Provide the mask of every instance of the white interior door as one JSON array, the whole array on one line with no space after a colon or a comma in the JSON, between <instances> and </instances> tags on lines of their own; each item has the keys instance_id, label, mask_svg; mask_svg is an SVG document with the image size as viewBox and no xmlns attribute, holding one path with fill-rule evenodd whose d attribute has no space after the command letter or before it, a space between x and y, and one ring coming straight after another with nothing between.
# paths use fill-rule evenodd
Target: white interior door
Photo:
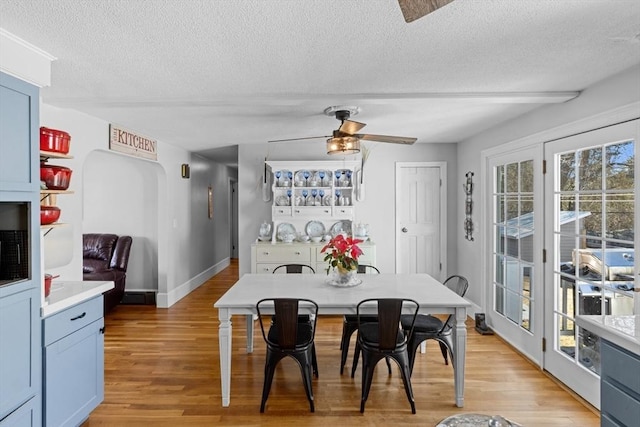
<instances>
[{"instance_id":1,"label":"white interior door","mask_svg":"<svg viewBox=\"0 0 640 427\"><path fill-rule=\"evenodd\" d=\"M541 366L543 362L542 350L543 334L543 305L544 283L542 258L543 246L543 195L542 144L537 146L509 153L491 156L487 159L486 194L490 195L486 202L489 221L487 225L487 257L488 273L486 294L487 322L494 330L530 359Z\"/></svg>"},{"instance_id":2,"label":"white interior door","mask_svg":"<svg viewBox=\"0 0 640 427\"><path fill-rule=\"evenodd\" d=\"M445 181L446 173L446 164L441 162L402 163L398 162L396 168L396 273L426 273L440 280L444 280L443 275L446 270L446 217L445 213L446 203Z\"/></svg>"},{"instance_id":3,"label":"white interior door","mask_svg":"<svg viewBox=\"0 0 640 427\"><path fill-rule=\"evenodd\" d=\"M545 335L552 345L548 345L544 357L544 365L547 370L596 407L600 408L600 338L590 331L575 325L575 315L633 314L633 293L619 286L633 284L636 198L634 161L640 133L640 119L624 123L607 127L545 144L545 158L549 166L545 181L545 198L546 212L545 245L550 256L546 262L545 277L548 291L545 295ZM626 263L627 274L611 274L615 255Z\"/></svg>"}]
</instances>

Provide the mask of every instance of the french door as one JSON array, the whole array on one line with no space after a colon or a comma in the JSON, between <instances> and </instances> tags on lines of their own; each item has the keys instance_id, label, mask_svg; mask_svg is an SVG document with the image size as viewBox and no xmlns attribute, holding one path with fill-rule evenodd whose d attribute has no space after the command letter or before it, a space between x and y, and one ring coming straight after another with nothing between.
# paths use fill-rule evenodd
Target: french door
<instances>
[{"instance_id":1,"label":"french door","mask_svg":"<svg viewBox=\"0 0 640 427\"><path fill-rule=\"evenodd\" d=\"M545 156L548 166L545 178L545 244L548 255L545 272L545 336L548 344L544 357L544 368L596 407L600 408L600 338L592 332L575 324L576 315L633 314L633 292L629 291L635 275L634 251L635 241L635 186L636 172L634 167L640 119L629 122L592 131L545 144Z\"/></svg>"},{"instance_id":2,"label":"french door","mask_svg":"<svg viewBox=\"0 0 640 427\"><path fill-rule=\"evenodd\" d=\"M486 253L490 255L487 283L491 283L486 293L487 320L494 330L534 362L542 365L543 301L542 249L543 245L542 146L534 147L489 157L487 171L487 194L491 195L489 212L487 249Z\"/></svg>"}]
</instances>

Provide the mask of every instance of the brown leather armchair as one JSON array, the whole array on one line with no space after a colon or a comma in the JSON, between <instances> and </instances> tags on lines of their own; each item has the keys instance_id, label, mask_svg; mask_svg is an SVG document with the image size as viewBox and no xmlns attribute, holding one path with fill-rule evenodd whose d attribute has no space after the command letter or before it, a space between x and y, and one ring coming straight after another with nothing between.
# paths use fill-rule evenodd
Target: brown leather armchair
<instances>
[{"instance_id":1,"label":"brown leather armchair","mask_svg":"<svg viewBox=\"0 0 640 427\"><path fill-rule=\"evenodd\" d=\"M126 273L132 241L131 236L118 236L114 234L83 234L83 280L88 281L114 281L114 288L108 291L104 292L104 313L105 315L121 302L124 295L126 278Z\"/></svg>"}]
</instances>

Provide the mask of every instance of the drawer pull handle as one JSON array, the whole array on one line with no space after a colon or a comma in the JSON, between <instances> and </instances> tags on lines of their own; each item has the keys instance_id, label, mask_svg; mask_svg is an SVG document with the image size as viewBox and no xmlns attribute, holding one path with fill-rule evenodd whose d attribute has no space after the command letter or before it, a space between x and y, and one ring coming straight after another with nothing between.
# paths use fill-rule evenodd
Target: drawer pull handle
<instances>
[{"instance_id":1,"label":"drawer pull handle","mask_svg":"<svg viewBox=\"0 0 640 427\"><path fill-rule=\"evenodd\" d=\"M301 254L298 250L297 252L296 250L295 255L301 255Z\"/></svg>"},{"instance_id":2,"label":"drawer pull handle","mask_svg":"<svg viewBox=\"0 0 640 427\"><path fill-rule=\"evenodd\" d=\"M83 312L83 313L77 316L70 319L72 321L80 319L85 317L86 316L86 312Z\"/></svg>"},{"instance_id":3,"label":"drawer pull handle","mask_svg":"<svg viewBox=\"0 0 640 427\"><path fill-rule=\"evenodd\" d=\"M101 329L99 330L101 334L105 334L106 327L101 327L103 328L99 328Z\"/></svg>"},{"instance_id":4,"label":"drawer pull handle","mask_svg":"<svg viewBox=\"0 0 640 427\"><path fill-rule=\"evenodd\" d=\"M263 251L263 255L269 255L269 252L265 251L264 253Z\"/></svg>"}]
</instances>

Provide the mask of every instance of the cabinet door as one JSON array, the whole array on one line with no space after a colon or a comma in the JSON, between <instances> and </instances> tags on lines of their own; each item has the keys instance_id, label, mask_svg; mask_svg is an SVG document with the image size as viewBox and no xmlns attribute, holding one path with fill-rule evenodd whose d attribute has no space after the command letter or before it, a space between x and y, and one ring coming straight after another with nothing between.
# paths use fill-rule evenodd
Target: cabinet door
<instances>
[{"instance_id":1,"label":"cabinet door","mask_svg":"<svg viewBox=\"0 0 640 427\"><path fill-rule=\"evenodd\" d=\"M19 408L8 416L0 421L0 427L39 427L42 425L39 413L39 398L33 397Z\"/></svg>"},{"instance_id":2,"label":"cabinet door","mask_svg":"<svg viewBox=\"0 0 640 427\"><path fill-rule=\"evenodd\" d=\"M45 347L45 361L44 408L45 426L77 426L104 400L104 351L103 318L100 319Z\"/></svg>"},{"instance_id":3,"label":"cabinet door","mask_svg":"<svg viewBox=\"0 0 640 427\"><path fill-rule=\"evenodd\" d=\"M33 288L31 281L21 283L7 286L0 288L0 419L2 419L39 393L41 385L41 369L40 332L38 311L39 303L39 291Z\"/></svg>"},{"instance_id":4,"label":"cabinet door","mask_svg":"<svg viewBox=\"0 0 640 427\"><path fill-rule=\"evenodd\" d=\"M36 87L0 72L0 187L5 191L33 191L38 189L39 183L39 171L38 156L35 151L39 143L38 91Z\"/></svg>"}]
</instances>

